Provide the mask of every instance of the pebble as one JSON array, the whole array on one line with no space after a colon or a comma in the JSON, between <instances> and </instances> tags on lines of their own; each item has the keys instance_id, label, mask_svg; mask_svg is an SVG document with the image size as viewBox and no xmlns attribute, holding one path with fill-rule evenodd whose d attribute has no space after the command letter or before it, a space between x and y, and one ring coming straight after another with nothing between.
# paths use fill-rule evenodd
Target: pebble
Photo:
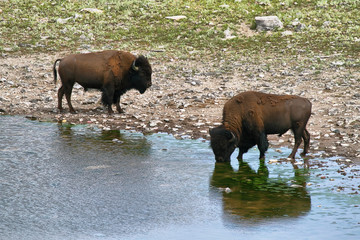
<instances>
[{"instance_id":1,"label":"pebble","mask_svg":"<svg viewBox=\"0 0 360 240\"><path fill-rule=\"evenodd\" d=\"M278 163L278 160L276 159L270 159L268 162L269 164Z\"/></svg>"}]
</instances>

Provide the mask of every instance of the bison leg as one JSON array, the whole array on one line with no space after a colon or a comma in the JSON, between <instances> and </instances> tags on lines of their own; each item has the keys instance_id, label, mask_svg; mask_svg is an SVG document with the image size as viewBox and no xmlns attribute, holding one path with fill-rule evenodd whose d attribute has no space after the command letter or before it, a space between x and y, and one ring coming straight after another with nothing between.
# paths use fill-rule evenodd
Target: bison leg
<instances>
[{"instance_id":1,"label":"bison leg","mask_svg":"<svg viewBox=\"0 0 360 240\"><path fill-rule=\"evenodd\" d=\"M106 85L108 86L104 86L102 92L102 103L108 108L108 112L109 114L113 114L112 106L114 94L114 87L111 85Z\"/></svg>"},{"instance_id":2,"label":"bison leg","mask_svg":"<svg viewBox=\"0 0 360 240\"><path fill-rule=\"evenodd\" d=\"M242 149L244 148L239 148L239 153L237 157L238 160L241 164L243 161L243 155L247 150Z\"/></svg>"},{"instance_id":3,"label":"bison leg","mask_svg":"<svg viewBox=\"0 0 360 240\"><path fill-rule=\"evenodd\" d=\"M70 113L76 113L76 112L73 107L71 103L71 99L72 89L73 86L72 85L70 86L65 86L64 85L59 89L59 100L61 105L61 101L61 100L64 93L65 93L65 96L69 107ZM62 92L60 93L60 89L63 88ZM61 106L59 107L63 108ZM60 95L61 94L61 97Z\"/></svg>"},{"instance_id":4,"label":"bison leg","mask_svg":"<svg viewBox=\"0 0 360 240\"><path fill-rule=\"evenodd\" d=\"M123 109L120 107L120 102L121 92L119 91L115 91L114 96L114 102L116 106L117 111L120 113L124 113Z\"/></svg>"},{"instance_id":5,"label":"bison leg","mask_svg":"<svg viewBox=\"0 0 360 240\"><path fill-rule=\"evenodd\" d=\"M65 92L64 86L61 86L58 91L58 108L61 113L63 110L62 103L62 99Z\"/></svg>"},{"instance_id":6,"label":"bison leg","mask_svg":"<svg viewBox=\"0 0 360 240\"><path fill-rule=\"evenodd\" d=\"M306 128L305 127L302 137L304 141L304 150L301 154L301 156L305 156L308 152L309 151L310 139L310 135Z\"/></svg>"},{"instance_id":7,"label":"bison leg","mask_svg":"<svg viewBox=\"0 0 360 240\"><path fill-rule=\"evenodd\" d=\"M299 126L300 125L299 123L297 128L293 129L292 130L294 135L295 141L294 147L291 153L288 157L294 160L295 159L295 155L301 143L305 128L304 126Z\"/></svg>"},{"instance_id":8,"label":"bison leg","mask_svg":"<svg viewBox=\"0 0 360 240\"><path fill-rule=\"evenodd\" d=\"M259 137L258 139L258 143L257 143L259 151L260 151L260 159L263 160L265 159L265 153L268 149L269 144L267 138L266 134L263 132L261 132Z\"/></svg>"}]
</instances>

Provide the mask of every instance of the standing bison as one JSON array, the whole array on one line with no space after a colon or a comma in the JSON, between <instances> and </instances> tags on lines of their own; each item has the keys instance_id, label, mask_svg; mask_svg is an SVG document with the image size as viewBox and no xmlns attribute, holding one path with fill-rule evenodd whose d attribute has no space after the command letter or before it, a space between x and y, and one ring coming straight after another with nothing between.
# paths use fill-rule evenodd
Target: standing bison
<instances>
[{"instance_id":1,"label":"standing bison","mask_svg":"<svg viewBox=\"0 0 360 240\"><path fill-rule=\"evenodd\" d=\"M62 100L64 93L71 113L76 113L71 103L71 95L73 86L76 82L84 87L85 91L89 88L102 90L102 102L108 109L109 114L113 113L112 104L115 104L118 112L122 113L123 111L120 106L120 97L126 92L131 89L137 89L142 95L151 84L151 79L152 69L147 59L142 55L137 57L128 52L112 50L83 54L76 54L70 55L62 59L57 59L54 64L53 68L55 85L57 80L56 63L60 60L59 69L58 69L62 84L58 91L58 109L62 112Z\"/></svg>"},{"instance_id":2,"label":"standing bison","mask_svg":"<svg viewBox=\"0 0 360 240\"><path fill-rule=\"evenodd\" d=\"M232 98L224 105L222 125L210 130L211 144L217 162L230 162L230 157L237 146L239 150L238 160L242 162L242 157L252 146L257 145L260 152L260 159L263 160L269 145L267 138L267 134L279 134L279 137L290 129L294 132L295 144L289 158L294 159L297 150L301 142L301 137L304 141L304 150L302 155L304 155L309 151L310 134L306 129L306 125L311 114L311 104L309 100L301 97L289 95L279 95L267 94L259 92L243 92Z\"/></svg>"}]
</instances>

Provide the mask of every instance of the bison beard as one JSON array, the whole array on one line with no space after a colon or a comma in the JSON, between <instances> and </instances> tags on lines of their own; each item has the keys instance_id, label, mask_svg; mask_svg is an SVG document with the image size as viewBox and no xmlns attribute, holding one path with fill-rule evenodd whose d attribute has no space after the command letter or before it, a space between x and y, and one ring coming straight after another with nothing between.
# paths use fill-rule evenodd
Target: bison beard
<instances>
[{"instance_id":1,"label":"bison beard","mask_svg":"<svg viewBox=\"0 0 360 240\"><path fill-rule=\"evenodd\" d=\"M269 144L267 138L267 134L277 134L281 135L290 129L292 130L295 140L295 144L289 158L294 159L297 150L303 138L304 142L304 150L302 155L304 155L309 151L310 134L306 129L306 125L311 114L311 104L307 99L296 96L288 95L280 95L266 94L258 92L245 92L237 95L230 99L225 105L223 111L223 124L216 128L210 130L211 144L217 162L229 162L232 153L238 146L239 150L238 160L242 162L242 157L252 146L257 145L260 152L260 159L264 160Z\"/></svg>"}]
</instances>

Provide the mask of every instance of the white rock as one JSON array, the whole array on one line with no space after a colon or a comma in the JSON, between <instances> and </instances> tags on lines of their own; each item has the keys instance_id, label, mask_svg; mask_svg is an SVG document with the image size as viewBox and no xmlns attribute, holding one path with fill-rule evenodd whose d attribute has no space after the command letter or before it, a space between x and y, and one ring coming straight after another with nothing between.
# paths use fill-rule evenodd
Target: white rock
<instances>
[{"instance_id":1,"label":"white rock","mask_svg":"<svg viewBox=\"0 0 360 240\"><path fill-rule=\"evenodd\" d=\"M186 19L187 17L183 15L180 15L176 16L172 16L164 17L167 19L176 20L177 21L182 19Z\"/></svg>"},{"instance_id":2,"label":"white rock","mask_svg":"<svg viewBox=\"0 0 360 240\"><path fill-rule=\"evenodd\" d=\"M277 16L263 16L259 17L255 17L256 26L256 30L259 31L271 31L277 28L281 29L282 27L283 29L283 24Z\"/></svg>"},{"instance_id":3,"label":"white rock","mask_svg":"<svg viewBox=\"0 0 360 240\"><path fill-rule=\"evenodd\" d=\"M91 13L95 13L99 14L103 13L103 10L101 10L94 8L85 8L80 11L83 11Z\"/></svg>"},{"instance_id":4,"label":"white rock","mask_svg":"<svg viewBox=\"0 0 360 240\"><path fill-rule=\"evenodd\" d=\"M280 34L283 36L289 36L293 35L293 32L288 30L283 32Z\"/></svg>"},{"instance_id":5,"label":"white rock","mask_svg":"<svg viewBox=\"0 0 360 240\"><path fill-rule=\"evenodd\" d=\"M63 18L65 19L59 18L57 19L57 23L61 24L65 24L66 23L71 19L74 17L69 17L67 18Z\"/></svg>"}]
</instances>

